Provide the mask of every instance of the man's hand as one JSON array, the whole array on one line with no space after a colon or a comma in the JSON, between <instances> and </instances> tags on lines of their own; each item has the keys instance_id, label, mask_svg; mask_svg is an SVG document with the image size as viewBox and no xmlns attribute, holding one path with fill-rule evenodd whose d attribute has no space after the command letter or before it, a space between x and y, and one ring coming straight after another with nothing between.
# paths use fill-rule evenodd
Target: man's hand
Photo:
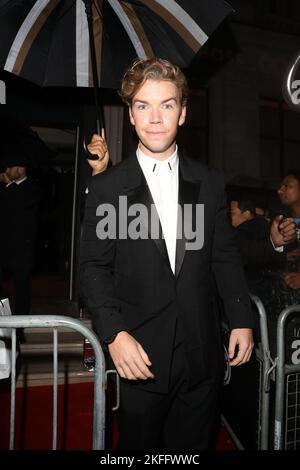
<instances>
[{"instance_id":1,"label":"man's hand","mask_svg":"<svg viewBox=\"0 0 300 470\"><path fill-rule=\"evenodd\" d=\"M230 360L231 358L230 365L233 366L240 365L249 361L254 345L252 329L244 328L234 329L231 331L228 352ZM238 352L236 357L234 359L235 351L238 345Z\"/></svg>"},{"instance_id":2,"label":"man's hand","mask_svg":"<svg viewBox=\"0 0 300 470\"><path fill-rule=\"evenodd\" d=\"M283 279L286 284L289 288L296 289L300 288L300 273L296 272L292 272L284 276Z\"/></svg>"},{"instance_id":3,"label":"man's hand","mask_svg":"<svg viewBox=\"0 0 300 470\"><path fill-rule=\"evenodd\" d=\"M120 331L117 335L114 341L108 345L109 352L119 374L123 378L131 380L143 380L152 379L155 377L148 368L152 365L147 354L139 343L128 333L124 331Z\"/></svg>"},{"instance_id":4,"label":"man's hand","mask_svg":"<svg viewBox=\"0 0 300 470\"><path fill-rule=\"evenodd\" d=\"M88 162L93 171L92 170L92 175L94 176L106 170L108 164L109 158L109 154L106 142L105 137L104 129L102 129L102 135L100 136L96 134L93 135L91 141L87 147L89 152L94 155L98 155L98 160L93 160L87 159Z\"/></svg>"},{"instance_id":5,"label":"man's hand","mask_svg":"<svg viewBox=\"0 0 300 470\"><path fill-rule=\"evenodd\" d=\"M271 238L273 243L275 247L283 246L292 242L297 239L296 231L296 227L294 222L292 218L288 218L283 220L283 215L278 215L273 221L271 227Z\"/></svg>"}]
</instances>

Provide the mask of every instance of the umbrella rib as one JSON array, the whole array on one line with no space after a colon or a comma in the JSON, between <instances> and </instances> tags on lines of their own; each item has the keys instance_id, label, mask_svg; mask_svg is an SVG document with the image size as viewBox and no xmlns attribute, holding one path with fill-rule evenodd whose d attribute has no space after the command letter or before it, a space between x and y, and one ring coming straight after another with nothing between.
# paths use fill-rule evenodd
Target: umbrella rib
<instances>
[{"instance_id":1,"label":"umbrella rib","mask_svg":"<svg viewBox=\"0 0 300 470\"><path fill-rule=\"evenodd\" d=\"M88 23L87 18L84 11L84 4L81 0L76 2L76 82L78 86L89 87L89 42Z\"/></svg>"},{"instance_id":2,"label":"umbrella rib","mask_svg":"<svg viewBox=\"0 0 300 470\"><path fill-rule=\"evenodd\" d=\"M126 13L121 5L118 0L108 0L109 3L121 22L129 37L134 47L138 57L146 59L147 55L143 46Z\"/></svg>"},{"instance_id":3,"label":"umbrella rib","mask_svg":"<svg viewBox=\"0 0 300 470\"><path fill-rule=\"evenodd\" d=\"M30 11L19 29L17 34L8 54L4 68L6 70L18 74L20 73L29 50L38 33L51 12L58 4L60 0L55 0L51 2L51 0L41 0L40 2L36 2Z\"/></svg>"},{"instance_id":4,"label":"umbrella rib","mask_svg":"<svg viewBox=\"0 0 300 470\"><path fill-rule=\"evenodd\" d=\"M142 3L157 14L168 23L171 23L173 27L181 36L183 40L185 40L194 52L197 52L200 48L208 39L207 35L187 12L174 0L141 0Z\"/></svg>"},{"instance_id":5,"label":"umbrella rib","mask_svg":"<svg viewBox=\"0 0 300 470\"><path fill-rule=\"evenodd\" d=\"M103 17L102 13L99 9L97 5L97 1L96 3L95 1L93 5L97 12L99 16L99 17L103 19Z\"/></svg>"},{"instance_id":6,"label":"umbrella rib","mask_svg":"<svg viewBox=\"0 0 300 470\"><path fill-rule=\"evenodd\" d=\"M172 0L156 0L159 4L165 8L170 11L170 13L174 15L192 35L199 43L201 46L207 41L208 37L204 31L200 27L193 19L176 1Z\"/></svg>"}]
</instances>

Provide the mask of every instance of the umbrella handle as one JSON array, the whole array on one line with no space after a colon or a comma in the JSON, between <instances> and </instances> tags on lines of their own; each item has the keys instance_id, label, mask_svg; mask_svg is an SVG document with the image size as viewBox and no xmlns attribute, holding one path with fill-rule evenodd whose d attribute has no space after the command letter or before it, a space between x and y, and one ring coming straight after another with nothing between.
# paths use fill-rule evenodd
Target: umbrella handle
<instances>
[{"instance_id":1,"label":"umbrella handle","mask_svg":"<svg viewBox=\"0 0 300 470\"><path fill-rule=\"evenodd\" d=\"M97 160L99 159L98 155L93 154L88 150L86 145L85 138L83 138L83 147L85 155L86 158L90 160Z\"/></svg>"},{"instance_id":2,"label":"umbrella handle","mask_svg":"<svg viewBox=\"0 0 300 470\"><path fill-rule=\"evenodd\" d=\"M97 134L101 136L101 128L104 128L105 126L103 107L102 100L98 98L98 94L99 84L97 68L96 55L94 39L93 23L92 14L92 0L83 0L85 7L86 14L88 23L89 36L90 50L90 54L92 69L93 86L94 92L94 97L96 113L96 126ZM83 141L83 147L87 158L91 160L97 160L99 156L91 154L88 150L84 138Z\"/></svg>"},{"instance_id":3,"label":"umbrella handle","mask_svg":"<svg viewBox=\"0 0 300 470\"><path fill-rule=\"evenodd\" d=\"M97 122L96 120L97 128L97 132L100 136L101 127L105 127L104 117L103 104L101 97L98 96L99 84L99 79L98 75L96 55L94 35L93 25L92 2L91 0L81 0L84 2L88 25L89 38L90 52L90 56L92 69L92 73L94 96L94 100L96 109L97 117Z\"/></svg>"},{"instance_id":4,"label":"umbrella handle","mask_svg":"<svg viewBox=\"0 0 300 470\"><path fill-rule=\"evenodd\" d=\"M83 137L82 146L83 144L84 153L86 158L90 160L97 160L99 159L98 155L94 154L91 153L88 149L86 144L85 137ZM101 128L99 118L97 118L96 121L96 132L100 137L101 135Z\"/></svg>"}]
</instances>

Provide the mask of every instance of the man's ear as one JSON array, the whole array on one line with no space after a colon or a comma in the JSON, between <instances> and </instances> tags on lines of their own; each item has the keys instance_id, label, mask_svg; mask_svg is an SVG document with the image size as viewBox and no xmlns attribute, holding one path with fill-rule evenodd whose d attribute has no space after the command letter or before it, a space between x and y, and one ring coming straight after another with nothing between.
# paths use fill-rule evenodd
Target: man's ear
<instances>
[{"instance_id":1,"label":"man's ear","mask_svg":"<svg viewBox=\"0 0 300 470\"><path fill-rule=\"evenodd\" d=\"M131 106L129 106L129 116L130 122L134 127L135 125L135 123L134 118L132 112Z\"/></svg>"},{"instance_id":2,"label":"man's ear","mask_svg":"<svg viewBox=\"0 0 300 470\"><path fill-rule=\"evenodd\" d=\"M186 117L187 108L185 104L183 107L182 105L181 113L179 118L178 125L181 126L184 124Z\"/></svg>"}]
</instances>

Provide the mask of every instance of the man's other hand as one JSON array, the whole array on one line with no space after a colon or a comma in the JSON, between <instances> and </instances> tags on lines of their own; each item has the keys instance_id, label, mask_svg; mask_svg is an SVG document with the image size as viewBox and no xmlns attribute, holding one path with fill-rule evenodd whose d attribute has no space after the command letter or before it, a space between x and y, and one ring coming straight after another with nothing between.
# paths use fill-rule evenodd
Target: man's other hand
<instances>
[{"instance_id":1,"label":"man's other hand","mask_svg":"<svg viewBox=\"0 0 300 470\"><path fill-rule=\"evenodd\" d=\"M231 331L228 352L230 360L230 365L235 366L243 364L250 360L251 355L254 345L252 329L246 328L241 328L239 329L234 329ZM235 355L237 347L237 353L235 357Z\"/></svg>"},{"instance_id":2,"label":"man's other hand","mask_svg":"<svg viewBox=\"0 0 300 470\"><path fill-rule=\"evenodd\" d=\"M149 367L152 365L148 356L141 345L128 333L124 331L120 331L117 335L114 341L107 346L112 359L118 372L121 377L130 380L145 380L155 378Z\"/></svg>"}]
</instances>

